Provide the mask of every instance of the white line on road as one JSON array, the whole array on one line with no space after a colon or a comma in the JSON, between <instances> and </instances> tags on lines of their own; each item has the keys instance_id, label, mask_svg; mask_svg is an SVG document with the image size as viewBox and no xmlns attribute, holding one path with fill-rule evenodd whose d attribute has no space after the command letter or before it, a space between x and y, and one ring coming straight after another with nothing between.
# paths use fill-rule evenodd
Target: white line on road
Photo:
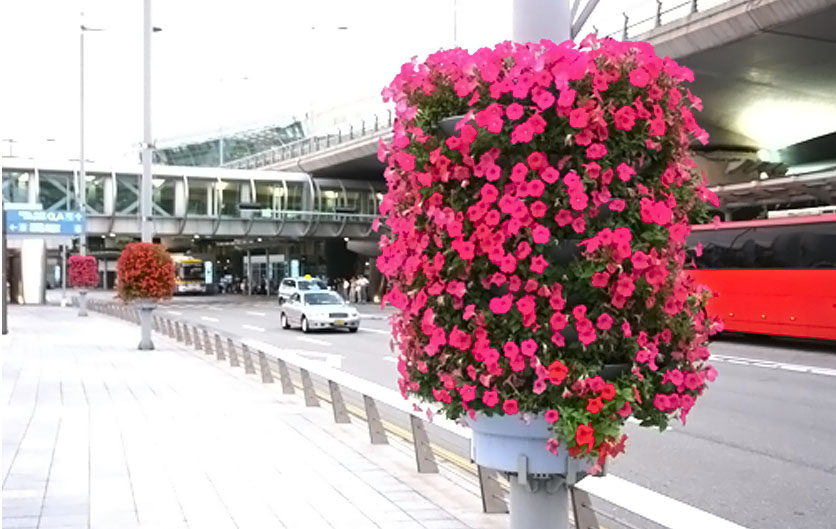
<instances>
[{"instance_id":1,"label":"white line on road","mask_svg":"<svg viewBox=\"0 0 836 529\"><path fill-rule=\"evenodd\" d=\"M369 332L386 335L391 335L391 332L389 331L376 329L372 329L360 327L360 330L365 332Z\"/></svg>"},{"instance_id":2,"label":"white line on road","mask_svg":"<svg viewBox=\"0 0 836 529\"><path fill-rule=\"evenodd\" d=\"M205 316L201 316L201 319L206 321L213 322L217 322L220 320L218 319L213 317Z\"/></svg>"},{"instance_id":3,"label":"white line on road","mask_svg":"<svg viewBox=\"0 0 836 529\"><path fill-rule=\"evenodd\" d=\"M260 332L264 332L267 330L264 328L247 324L242 324L242 327L246 329L252 330Z\"/></svg>"},{"instance_id":4,"label":"white line on road","mask_svg":"<svg viewBox=\"0 0 836 529\"><path fill-rule=\"evenodd\" d=\"M220 311L224 310L218 307L211 306L207 308L209 309L208 310L216 311Z\"/></svg>"},{"instance_id":5,"label":"white line on road","mask_svg":"<svg viewBox=\"0 0 836 529\"><path fill-rule=\"evenodd\" d=\"M772 369L777 369L789 371L827 376L836 377L836 369L832 369L810 366L795 364L776 362L764 360L723 355L712 355L711 358L717 361L733 364Z\"/></svg>"},{"instance_id":6,"label":"white line on road","mask_svg":"<svg viewBox=\"0 0 836 529\"><path fill-rule=\"evenodd\" d=\"M316 338L302 337L297 337L297 340L309 343L317 344L318 345L329 346L333 345L332 343L324 340L314 339Z\"/></svg>"},{"instance_id":7,"label":"white line on road","mask_svg":"<svg viewBox=\"0 0 836 529\"><path fill-rule=\"evenodd\" d=\"M260 312L251 311L247 311L247 314L250 315L263 317L266 316L266 313Z\"/></svg>"},{"instance_id":8,"label":"white line on road","mask_svg":"<svg viewBox=\"0 0 836 529\"><path fill-rule=\"evenodd\" d=\"M382 360L395 363L399 362L398 361L397 357L393 356L384 356Z\"/></svg>"},{"instance_id":9,"label":"white line on road","mask_svg":"<svg viewBox=\"0 0 836 529\"><path fill-rule=\"evenodd\" d=\"M168 310L167 313L178 316L182 315L182 312L172 310Z\"/></svg>"}]
</instances>

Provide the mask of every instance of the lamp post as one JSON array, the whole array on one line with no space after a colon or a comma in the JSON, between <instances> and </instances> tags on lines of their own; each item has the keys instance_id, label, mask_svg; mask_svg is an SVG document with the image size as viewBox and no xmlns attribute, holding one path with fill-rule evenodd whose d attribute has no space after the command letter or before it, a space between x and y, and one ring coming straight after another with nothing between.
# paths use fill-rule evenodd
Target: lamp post
<instances>
[{"instance_id":1,"label":"lamp post","mask_svg":"<svg viewBox=\"0 0 836 529\"><path fill-rule=\"evenodd\" d=\"M77 192L79 208L82 213L86 215L86 183L85 150L85 34L88 32L94 32L103 31L103 29L89 27L84 24L83 18L84 14L82 13L82 21L80 25L79 41L80 61L80 96L79 109L80 113L79 118L79 180ZM87 255L87 229L86 220L82 224L82 230L79 236L79 249L81 255Z\"/></svg>"},{"instance_id":2,"label":"lamp post","mask_svg":"<svg viewBox=\"0 0 836 529\"><path fill-rule=\"evenodd\" d=\"M152 161L153 143L151 125L151 47L153 33L161 31L161 29L152 25L151 16L151 0L144 0L143 33L143 127L142 160L143 168L140 193L140 221L141 241L151 243L153 238L152 213Z\"/></svg>"}]
</instances>

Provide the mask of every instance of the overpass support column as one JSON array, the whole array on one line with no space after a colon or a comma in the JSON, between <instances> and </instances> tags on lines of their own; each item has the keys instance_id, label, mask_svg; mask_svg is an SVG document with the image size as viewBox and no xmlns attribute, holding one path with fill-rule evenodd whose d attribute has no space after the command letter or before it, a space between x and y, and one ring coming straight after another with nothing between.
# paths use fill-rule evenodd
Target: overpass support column
<instances>
[{"instance_id":1,"label":"overpass support column","mask_svg":"<svg viewBox=\"0 0 836 529\"><path fill-rule=\"evenodd\" d=\"M184 217L186 214L186 191L185 182L182 180L176 180L174 183L174 199L175 197L174 214L177 217Z\"/></svg>"},{"instance_id":2,"label":"overpass support column","mask_svg":"<svg viewBox=\"0 0 836 529\"><path fill-rule=\"evenodd\" d=\"M558 43L571 39L571 33L572 19L570 9L570 0L513 0L512 23L512 40L519 43L538 42L542 39L548 39Z\"/></svg>"}]
</instances>

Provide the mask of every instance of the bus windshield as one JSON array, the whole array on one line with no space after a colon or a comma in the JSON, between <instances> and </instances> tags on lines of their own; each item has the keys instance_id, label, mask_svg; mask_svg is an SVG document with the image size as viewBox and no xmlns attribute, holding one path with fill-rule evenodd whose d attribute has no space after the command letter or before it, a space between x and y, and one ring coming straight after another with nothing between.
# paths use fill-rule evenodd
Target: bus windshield
<instances>
[{"instance_id":1,"label":"bus windshield","mask_svg":"<svg viewBox=\"0 0 836 529\"><path fill-rule=\"evenodd\" d=\"M182 263L178 265L178 278L182 280L199 281L204 279L203 267L202 263Z\"/></svg>"}]
</instances>

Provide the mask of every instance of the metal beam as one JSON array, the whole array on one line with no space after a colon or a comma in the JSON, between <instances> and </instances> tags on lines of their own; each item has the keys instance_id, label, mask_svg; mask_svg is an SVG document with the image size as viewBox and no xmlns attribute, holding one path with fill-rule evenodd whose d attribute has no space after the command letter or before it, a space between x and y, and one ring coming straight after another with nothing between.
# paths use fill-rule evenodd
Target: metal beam
<instances>
[{"instance_id":1,"label":"metal beam","mask_svg":"<svg viewBox=\"0 0 836 529\"><path fill-rule=\"evenodd\" d=\"M578 17L573 20L571 34L572 39L575 39L599 3L599 0L588 0L587 4L586 4Z\"/></svg>"}]
</instances>

